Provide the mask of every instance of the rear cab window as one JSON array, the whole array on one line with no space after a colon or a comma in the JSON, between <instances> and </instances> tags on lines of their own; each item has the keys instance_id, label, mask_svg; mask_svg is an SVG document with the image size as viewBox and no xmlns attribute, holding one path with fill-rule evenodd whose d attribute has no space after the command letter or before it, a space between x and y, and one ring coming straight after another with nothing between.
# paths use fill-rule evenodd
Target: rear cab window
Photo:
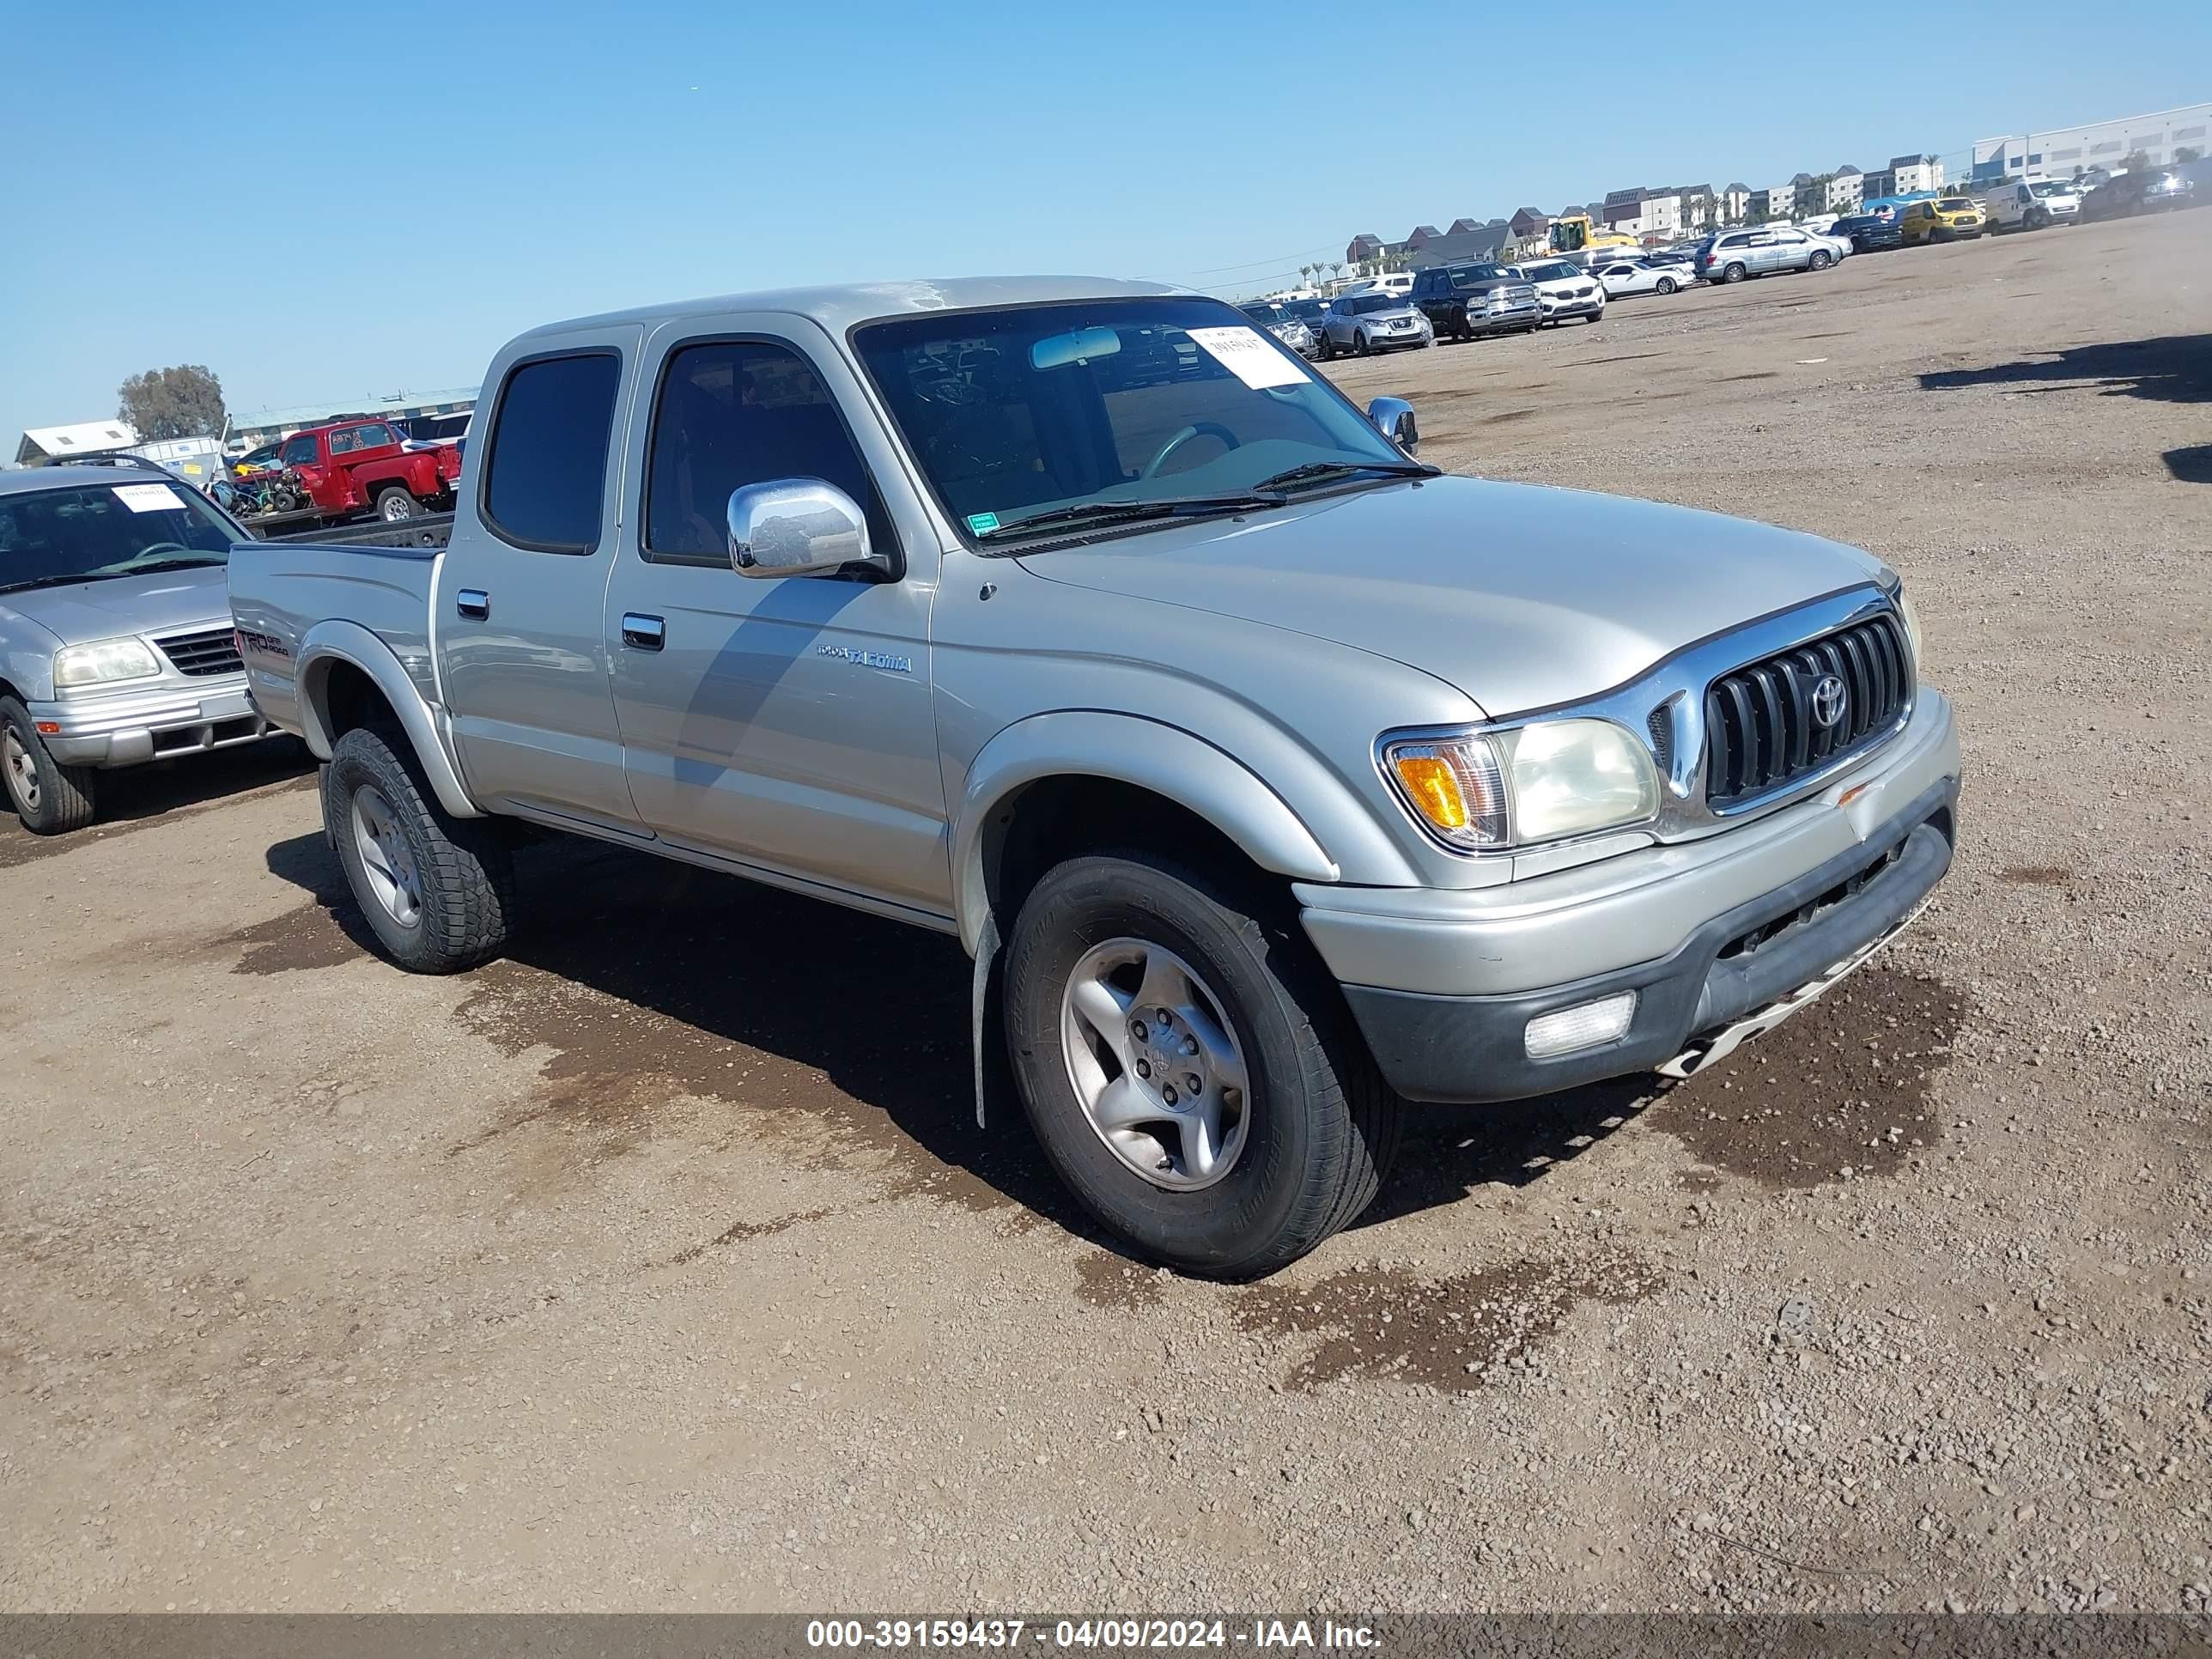
<instances>
[{"instance_id":1,"label":"rear cab window","mask_svg":"<svg viewBox=\"0 0 2212 1659\"><path fill-rule=\"evenodd\" d=\"M597 550L601 533L609 447L622 374L621 358L611 350L587 350L522 362L508 373L494 416L481 488L481 514L486 526L502 540L528 550L586 556Z\"/></svg>"}]
</instances>

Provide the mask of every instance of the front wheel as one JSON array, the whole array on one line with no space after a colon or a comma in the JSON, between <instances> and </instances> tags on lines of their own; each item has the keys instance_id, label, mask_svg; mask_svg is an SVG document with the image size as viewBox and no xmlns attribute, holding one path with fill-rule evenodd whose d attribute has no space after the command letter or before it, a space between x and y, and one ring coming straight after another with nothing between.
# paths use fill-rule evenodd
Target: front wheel
<instances>
[{"instance_id":1,"label":"front wheel","mask_svg":"<svg viewBox=\"0 0 2212 1659\"><path fill-rule=\"evenodd\" d=\"M62 765L51 756L24 704L10 697L0 699L0 776L4 776L8 799L26 829L38 835L58 835L89 825L96 813L94 769Z\"/></svg>"},{"instance_id":2,"label":"front wheel","mask_svg":"<svg viewBox=\"0 0 2212 1659\"><path fill-rule=\"evenodd\" d=\"M1135 853L1073 859L1048 872L1028 896L1014 922L1005 978L1009 1048L1026 1111L1048 1158L1075 1195L1098 1220L1142 1255L1183 1271L1225 1279L1257 1278L1297 1260L1351 1220L1370 1201L1396 1150L1400 1106L1349 1030L1340 997L1292 922L1212 875Z\"/></svg>"},{"instance_id":3,"label":"front wheel","mask_svg":"<svg viewBox=\"0 0 2212 1659\"><path fill-rule=\"evenodd\" d=\"M354 899L386 952L398 965L416 973L446 974L477 966L503 951L516 905L511 854L497 828L481 820L455 820L441 807L403 735L358 726L339 738L321 781L325 833L336 849Z\"/></svg>"},{"instance_id":4,"label":"front wheel","mask_svg":"<svg viewBox=\"0 0 2212 1659\"><path fill-rule=\"evenodd\" d=\"M1371 349L1369 337L1363 330L1355 333L1353 348L1355 356L1364 357L1370 355Z\"/></svg>"}]
</instances>

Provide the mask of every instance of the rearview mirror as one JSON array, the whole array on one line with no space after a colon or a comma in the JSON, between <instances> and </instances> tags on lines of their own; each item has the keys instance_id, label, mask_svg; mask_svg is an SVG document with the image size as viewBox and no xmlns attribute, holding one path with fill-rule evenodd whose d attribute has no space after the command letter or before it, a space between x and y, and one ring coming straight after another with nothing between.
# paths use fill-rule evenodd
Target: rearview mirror
<instances>
[{"instance_id":1,"label":"rearview mirror","mask_svg":"<svg viewBox=\"0 0 2212 1659\"><path fill-rule=\"evenodd\" d=\"M1371 401L1367 412L1369 419L1381 434L1410 455L1417 451L1419 441L1417 423L1413 406L1404 399L1390 397L1380 397Z\"/></svg>"},{"instance_id":2,"label":"rearview mirror","mask_svg":"<svg viewBox=\"0 0 2212 1659\"><path fill-rule=\"evenodd\" d=\"M868 564L890 574L890 559L872 551L866 518L860 506L846 493L820 478L793 478L738 488L728 498L726 518L731 562L740 575L763 579L832 574L851 564Z\"/></svg>"},{"instance_id":3,"label":"rearview mirror","mask_svg":"<svg viewBox=\"0 0 2212 1659\"><path fill-rule=\"evenodd\" d=\"M1122 347L1117 331L1108 326L1092 326L1039 338L1031 347L1030 354L1032 367L1042 372L1118 353Z\"/></svg>"}]
</instances>

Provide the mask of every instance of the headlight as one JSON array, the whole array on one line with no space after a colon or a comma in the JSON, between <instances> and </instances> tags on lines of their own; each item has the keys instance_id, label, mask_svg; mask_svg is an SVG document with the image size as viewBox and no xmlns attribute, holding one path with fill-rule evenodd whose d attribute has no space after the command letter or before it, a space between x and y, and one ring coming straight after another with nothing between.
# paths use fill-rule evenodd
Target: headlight
<instances>
[{"instance_id":1,"label":"headlight","mask_svg":"<svg viewBox=\"0 0 2212 1659\"><path fill-rule=\"evenodd\" d=\"M1652 817L1660 804L1656 771L1647 750L1623 727L1607 720L1583 719L1543 722L1485 736L1395 740L1383 746L1384 766L1407 805L1438 838L1456 849L1471 851L1554 840Z\"/></svg>"},{"instance_id":2,"label":"headlight","mask_svg":"<svg viewBox=\"0 0 2212 1659\"><path fill-rule=\"evenodd\" d=\"M54 659L53 678L58 688L152 677L161 672L152 651L139 639L124 638L66 647Z\"/></svg>"},{"instance_id":3,"label":"headlight","mask_svg":"<svg viewBox=\"0 0 2212 1659\"><path fill-rule=\"evenodd\" d=\"M1905 629L1915 664L1916 677L1923 655L1923 636L1916 611L1901 582L1893 596Z\"/></svg>"}]
</instances>

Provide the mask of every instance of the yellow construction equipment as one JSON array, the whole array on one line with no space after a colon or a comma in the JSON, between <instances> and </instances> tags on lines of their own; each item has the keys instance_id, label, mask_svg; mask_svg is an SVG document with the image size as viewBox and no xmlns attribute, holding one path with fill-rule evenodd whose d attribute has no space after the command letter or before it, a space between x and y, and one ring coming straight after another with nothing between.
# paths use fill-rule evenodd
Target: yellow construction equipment
<instances>
[{"instance_id":1,"label":"yellow construction equipment","mask_svg":"<svg viewBox=\"0 0 2212 1659\"><path fill-rule=\"evenodd\" d=\"M1607 231L1596 231L1588 214L1576 213L1552 218L1549 227L1549 246L1553 254L1584 262L1593 254L1613 249L1641 250L1641 242L1634 236Z\"/></svg>"}]
</instances>

